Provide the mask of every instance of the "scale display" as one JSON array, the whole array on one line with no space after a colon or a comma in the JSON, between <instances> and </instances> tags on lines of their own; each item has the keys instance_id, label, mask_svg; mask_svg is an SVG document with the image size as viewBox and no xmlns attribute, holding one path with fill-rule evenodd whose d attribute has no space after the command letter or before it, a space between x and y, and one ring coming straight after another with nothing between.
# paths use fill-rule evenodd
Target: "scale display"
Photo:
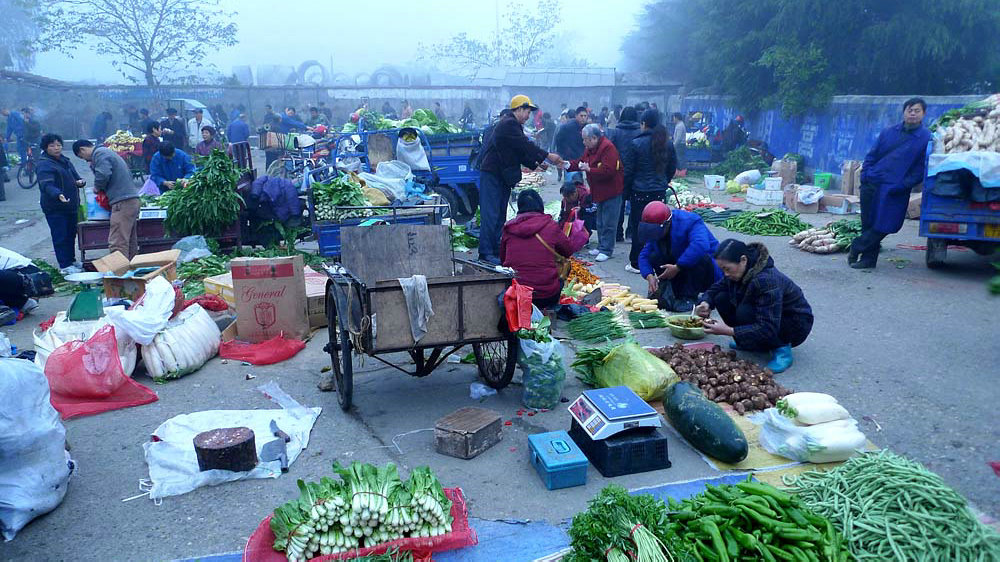
<instances>
[{"instance_id":1,"label":"scale display","mask_svg":"<svg viewBox=\"0 0 1000 562\"><path fill-rule=\"evenodd\" d=\"M626 430L641 427L660 427L663 423L657 411L639 397L626 386L606 388L587 390L570 405L568 409L577 424L594 440L601 440Z\"/></svg>"}]
</instances>

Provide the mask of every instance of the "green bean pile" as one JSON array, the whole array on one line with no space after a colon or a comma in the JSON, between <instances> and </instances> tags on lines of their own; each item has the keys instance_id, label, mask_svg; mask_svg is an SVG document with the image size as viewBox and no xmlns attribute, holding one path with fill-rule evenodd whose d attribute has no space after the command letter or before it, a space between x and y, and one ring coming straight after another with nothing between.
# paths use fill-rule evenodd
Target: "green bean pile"
<instances>
[{"instance_id":1,"label":"green bean pile","mask_svg":"<svg viewBox=\"0 0 1000 562\"><path fill-rule=\"evenodd\" d=\"M799 219L797 214L792 214L782 210L770 209L764 209L760 211L746 211L727 220L723 226L728 230L751 235L772 236L792 236L804 230L809 229L810 225Z\"/></svg>"},{"instance_id":2,"label":"green bean pile","mask_svg":"<svg viewBox=\"0 0 1000 562\"><path fill-rule=\"evenodd\" d=\"M917 463L884 450L854 457L835 469L826 472L810 471L798 476L783 476L783 480L800 499L816 513L830 519L848 541L852 552L858 560L899 561L1000 561L1000 534L976 520L963 497L945 484L940 477Z\"/></svg>"},{"instance_id":3,"label":"green bean pile","mask_svg":"<svg viewBox=\"0 0 1000 562\"><path fill-rule=\"evenodd\" d=\"M578 340L586 342L595 342L623 338L629 333L616 319L613 312L609 310L604 310L595 313L585 314L574 319L568 323L567 328L572 338Z\"/></svg>"}]
</instances>

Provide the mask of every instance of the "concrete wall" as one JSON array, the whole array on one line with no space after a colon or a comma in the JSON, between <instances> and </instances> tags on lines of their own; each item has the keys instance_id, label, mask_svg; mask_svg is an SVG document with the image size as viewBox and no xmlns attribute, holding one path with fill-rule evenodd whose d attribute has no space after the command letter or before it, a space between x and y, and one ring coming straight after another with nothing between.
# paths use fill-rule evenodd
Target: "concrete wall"
<instances>
[{"instance_id":1,"label":"concrete wall","mask_svg":"<svg viewBox=\"0 0 1000 562\"><path fill-rule=\"evenodd\" d=\"M902 104L912 96L835 96L827 110L792 119L784 119L777 109L753 114L745 113L733 106L731 98L719 96L687 96L681 102L682 112L699 111L714 113L714 124L723 129L736 115L743 115L751 138L767 141L772 153L779 157L789 152L796 152L805 156L807 168L839 174L842 162L846 160L862 160L883 129L902 120ZM946 111L981 99L986 96L924 96L928 106L925 124L929 125Z\"/></svg>"}]
</instances>

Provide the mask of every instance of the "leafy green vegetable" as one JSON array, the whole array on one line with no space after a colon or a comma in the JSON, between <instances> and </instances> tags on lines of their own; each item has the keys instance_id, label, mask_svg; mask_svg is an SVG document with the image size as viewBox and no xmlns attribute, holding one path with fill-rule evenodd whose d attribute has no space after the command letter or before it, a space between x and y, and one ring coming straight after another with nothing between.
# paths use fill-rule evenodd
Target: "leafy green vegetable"
<instances>
[{"instance_id":1,"label":"leafy green vegetable","mask_svg":"<svg viewBox=\"0 0 1000 562\"><path fill-rule=\"evenodd\" d=\"M572 552L563 557L564 562L589 562L601 560L673 560L664 545L666 537L663 530L668 520L668 511L665 503L649 494L631 495L619 485L609 485L590 501L586 511L574 516L568 533L571 539ZM636 553L632 559L626 553Z\"/></svg>"},{"instance_id":2,"label":"leafy green vegetable","mask_svg":"<svg viewBox=\"0 0 1000 562\"><path fill-rule=\"evenodd\" d=\"M396 129L409 127L421 129L426 135L451 134L462 132L461 128L440 119L430 109L417 109L411 118L404 120L391 120L376 112L367 110L361 111L361 117L365 122L367 130L379 130ZM341 132L348 133L358 132L358 124L349 121L342 127Z\"/></svg>"},{"instance_id":3,"label":"leafy green vegetable","mask_svg":"<svg viewBox=\"0 0 1000 562\"><path fill-rule=\"evenodd\" d=\"M218 236L237 221L243 200L236 190L239 172L231 158L219 149L214 149L210 155L199 160L199 166L187 187L177 187L161 196L157 202L168 210L165 225L167 231L177 236L184 236L200 234L207 237Z\"/></svg>"},{"instance_id":4,"label":"leafy green vegetable","mask_svg":"<svg viewBox=\"0 0 1000 562\"><path fill-rule=\"evenodd\" d=\"M620 386L627 386L645 401L662 399L667 388L680 380L673 370L667 363L648 352L634 341L627 341L621 345L579 350L571 367L579 373L578 378L584 383L597 388Z\"/></svg>"},{"instance_id":5,"label":"leafy green vegetable","mask_svg":"<svg viewBox=\"0 0 1000 562\"><path fill-rule=\"evenodd\" d=\"M728 153L723 161L712 168L712 173L730 178L750 169L757 169L764 173L771 168L766 163L761 156L753 152L746 146L743 146Z\"/></svg>"},{"instance_id":6,"label":"leafy green vegetable","mask_svg":"<svg viewBox=\"0 0 1000 562\"><path fill-rule=\"evenodd\" d=\"M452 224L450 228L452 250L460 252L464 252L468 251L472 248L478 247L479 242L478 238L470 235L466 233L466 228L461 225Z\"/></svg>"}]
</instances>

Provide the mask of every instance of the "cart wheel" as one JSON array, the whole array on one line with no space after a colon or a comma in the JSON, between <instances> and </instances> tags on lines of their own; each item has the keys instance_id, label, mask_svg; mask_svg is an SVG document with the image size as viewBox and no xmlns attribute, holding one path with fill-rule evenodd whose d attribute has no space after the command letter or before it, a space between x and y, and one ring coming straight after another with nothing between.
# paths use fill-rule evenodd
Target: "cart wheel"
<instances>
[{"instance_id":1,"label":"cart wheel","mask_svg":"<svg viewBox=\"0 0 1000 562\"><path fill-rule=\"evenodd\" d=\"M505 388L512 379L516 363L517 349L517 341L514 337L504 340L473 344L473 348L480 374L488 386L497 389Z\"/></svg>"},{"instance_id":2,"label":"cart wheel","mask_svg":"<svg viewBox=\"0 0 1000 562\"><path fill-rule=\"evenodd\" d=\"M925 253L927 267L931 269L943 268L947 253L948 240L937 238L928 238L927 243L926 255Z\"/></svg>"},{"instance_id":3,"label":"cart wheel","mask_svg":"<svg viewBox=\"0 0 1000 562\"><path fill-rule=\"evenodd\" d=\"M353 394L353 378L352 345L346 329L338 329L339 323L335 305L331 304L328 308L327 316L329 341L328 348L330 355L339 406L345 411L349 410L352 404ZM334 303L333 294L327 294L327 303Z\"/></svg>"}]
</instances>

